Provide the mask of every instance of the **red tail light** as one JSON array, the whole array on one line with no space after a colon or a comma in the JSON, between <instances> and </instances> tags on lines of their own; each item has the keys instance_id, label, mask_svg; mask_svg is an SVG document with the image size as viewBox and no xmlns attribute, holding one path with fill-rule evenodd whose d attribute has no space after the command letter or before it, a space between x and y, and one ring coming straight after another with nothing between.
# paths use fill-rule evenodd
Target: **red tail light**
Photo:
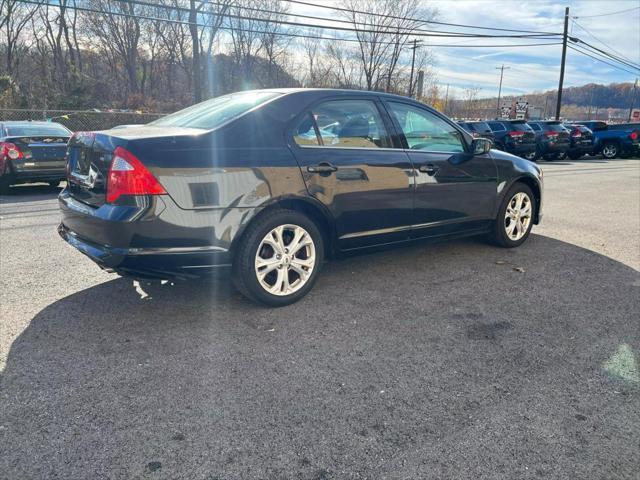
<instances>
[{"instance_id":1,"label":"red tail light","mask_svg":"<svg viewBox=\"0 0 640 480\"><path fill-rule=\"evenodd\" d=\"M0 155L6 158L11 160L15 160L23 158L24 156L23 154L15 144L6 142L0 142Z\"/></svg>"},{"instance_id":2,"label":"red tail light","mask_svg":"<svg viewBox=\"0 0 640 480\"><path fill-rule=\"evenodd\" d=\"M629 136L631 140L636 141L634 140L638 139L638 134L635 130L634 132L632 132Z\"/></svg>"},{"instance_id":3,"label":"red tail light","mask_svg":"<svg viewBox=\"0 0 640 480\"><path fill-rule=\"evenodd\" d=\"M141 163L137 157L127 150L121 147L116 147L114 153L108 175L107 183L106 202L113 203L122 195L153 195L166 194L165 190L162 186L145 166Z\"/></svg>"},{"instance_id":4,"label":"red tail light","mask_svg":"<svg viewBox=\"0 0 640 480\"><path fill-rule=\"evenodd\" d=\"M582 135L582 133L578 130L571 132L571 136L575 138L580 138Z\"/></svg>"},{"instance_id":5,"label":"red tail light","mask_svg":"<svg viewBox=\"0 0 640 480\"><path fill-rule=\"evenodd\" d=\"M559 132L545 132L545 136L550 137L557 137L559 136Z\"/></svg>"},{"instance_id":6,"label":"red tail light","mask_svg":"<svg viewBox=\"0 0 640 480\"><path fill-rule=\"evenodd\" d=\"M523 137L525 133L524 131L510 131L508 135L514 138L516 138Z\"/></svg>"}]
</instances>

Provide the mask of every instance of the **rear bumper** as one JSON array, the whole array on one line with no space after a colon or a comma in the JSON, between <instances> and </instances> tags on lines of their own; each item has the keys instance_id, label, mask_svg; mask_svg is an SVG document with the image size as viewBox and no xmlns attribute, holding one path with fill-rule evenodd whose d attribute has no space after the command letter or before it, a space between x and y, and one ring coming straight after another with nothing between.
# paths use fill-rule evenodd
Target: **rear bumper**
<instances>
[{"instance_id":1,"label":"rear bumper","mask_svg":"<svg viewBox=\"0 0 640 480\"><path fill-rule=\"evenodd\" d=\"M540 144L540 153L543 155L547 154L562 153L569 151L570 147L570 143L549 143L545 142Z\"/></svg>"},{"instance_id":2,"label":"rear bumper","mask_svg":"<svg viewBox=\"0 0 640 480\"><path fill-rule=\"evenodd\" d=\"M97 244L81 237L61 223L58 227L58 232L65 241L88 257L104 270L121 274L146 278L188 278L210 273L227 274L231 271L231 259L228 251L222 250L215 247L201 247L193 248L175 247L142 249L136 248L126 249Z\"/></svg>"},{"instance_id":3,"label":"rear bumper","mask_svg":"<svg viewBox=\"0 0 640 480\"><path fill-rule=\"evenodd\" d=\"M10 171L6 172L1 176L8 180L8 184L18 184L34 182L39 182L62 181L66 179L66 174L64 170L48 170L46 171L18 171L20 172Z\"/></svg>"},{"instance_id":4,"label":"rear bumper","mask_svg":"<svg viewBox=\"0 0 640 480\"><path fill-rule=\"evenodd\" d=\"M505 147L505 151L520 156L530 154L536 151L536 143L528 143L526 144L507 144Z\"/></svg>"},{"instance_id":5,"label":"rear bumper","mask_svg":"<svg viewBox=\"0 0 640 480\"><path fill-rule=\"evenodd\" d=\"M239 235L244 224L253 217L253 209L238 208L197 211L180 209L169 196L139 197L139 204L126 206L105 204L97 209L76 200L65 188L58 198L62 215L62 222L57 230L65 241L88 257L104 269L126 275L157 278L192 277L210 273L228 274L231 266L233 241Z\"/></svg>"}]
</instances>

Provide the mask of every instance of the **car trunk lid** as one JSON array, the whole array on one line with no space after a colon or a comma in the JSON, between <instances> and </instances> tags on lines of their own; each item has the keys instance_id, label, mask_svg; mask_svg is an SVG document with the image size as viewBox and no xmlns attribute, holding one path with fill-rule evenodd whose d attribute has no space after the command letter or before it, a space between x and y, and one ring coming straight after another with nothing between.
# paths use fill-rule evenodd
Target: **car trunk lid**
<instances>
[{"instance_id":1,"label":"car trunk lid","mask_svg":"<svg viewBox=\"0 0 640 480\"><path fill-rule=\"evenodd\" d=\"M189 137L203 133L202 129L191 129L179 127L167 127L140 126L136 127L94 132L80 132L74 135L69 142L67 154L67 167L68 189L71 195L77 200L94 207L99 207L107 202L107 181L114 153L117 147L122 147L133 152L144 166L153 173L157 167L155 157L164 150L174 148L181 143L179 139Z\"/></svg>"},{"instance_id":2,"label":"car trunk lid","mask_svg":"<svg viewBox=\"0 0 640 480\"><path fill-rule=\"evenodd\" d=\"M6 137L3 142L13 144L22 155L18 158L12 161L13 168L18 174L35 173L43 173L51 171L63 171L65 166L65 154L69 136L53 136L46 135L42 136L26 136Z\"/></svg>"}]
</instances>

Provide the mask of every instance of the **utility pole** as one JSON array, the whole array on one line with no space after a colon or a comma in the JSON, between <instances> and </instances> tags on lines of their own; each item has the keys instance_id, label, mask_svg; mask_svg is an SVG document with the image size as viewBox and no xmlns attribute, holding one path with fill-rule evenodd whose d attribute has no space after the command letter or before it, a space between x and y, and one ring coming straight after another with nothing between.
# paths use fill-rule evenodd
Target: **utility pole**
<instances>
[{"instance_id":1,"label":"utility pole","mask_svg":"<svg viewBox=\"0 0 640 480\"><path fill-rule=\"evenodd\" d=\"M568 34L569 12L569 7L566 7L565 11L562 54L560 74L558 91L555 120L560 120L561 110L561 106L563 85L565 68Z\"/></svg>"},{"instance_id":2,"label":"utility pole","mask_svg":"<svg viewBox=\"0 0 640 480\"><path fill-rule=\"evenodd\" d=\"M447 84L446 89L444 105L443 110L443 112L446 116L448 102L449 84Z\"/></svg>"},{"instance_id":3,"label":"utility pole","mask_svg":"<svg viewBox=\"0 0 640 480\"><path fill-rule=\"evenodd\" d=\"M631 120L631 117L635 101L637 86L638 88L638 78L636 78L633 89L630 107L629 110L628 118L628 122L632 121Z\"/></svg>"},{"instance_id":4,"label":"utility pole","mask_svg":"<svg viewBox=\"0 0 640 480\"><path fill-rule=\"evenodd\" d=\"M511 67L505 67L504 64L500 67L495 67L496 69L500 69L501 73L500 76L499 89L497 103L497 118L500 118L500 107L501 91L503 79L503 74L505 69L509 69Z\"/></svg>"},{"instance_id":5,"label":"utility pole","mask_svg":"<svg viewBox=\"0 0 640 480\"><path fill-rule=\"evenodd\" d=\"M410 74L410 80L409 84L408 95L409 97L413 97L413 78L414 74L415 62L416 51L419 46L418 45L419 40L415 39L411 42L413 43L412 50L413 50L412 55L412 60Z\"/></svg>"}]
</instances>

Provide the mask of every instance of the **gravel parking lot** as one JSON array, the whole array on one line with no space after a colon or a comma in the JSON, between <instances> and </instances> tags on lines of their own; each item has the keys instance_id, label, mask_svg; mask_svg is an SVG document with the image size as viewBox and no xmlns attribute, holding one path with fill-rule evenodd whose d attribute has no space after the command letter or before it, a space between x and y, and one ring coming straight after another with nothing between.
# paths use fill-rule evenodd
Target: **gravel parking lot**
<instances>
[{"instance_id":1,"label":"gravel parking lot","mask_svg":"<svg viewBox=\"0 0 640 480\"><path fill-rule=\"evenodd\" d=\"M506 252L476 239L412 247L346 258L328 264L314 291L294 306L273 310L255 306L226 286L212 282L169 284L146 291L135 288L131 281L105 273L58 238L57 190L35 186L17 187L2 200L0 250L1 360L0 478L95 478L306 479L539 478L638 479L640 462L640 160L594 160L543 162L546 186L545 219L524 247Z\"/></svg>"}]
</instances>

